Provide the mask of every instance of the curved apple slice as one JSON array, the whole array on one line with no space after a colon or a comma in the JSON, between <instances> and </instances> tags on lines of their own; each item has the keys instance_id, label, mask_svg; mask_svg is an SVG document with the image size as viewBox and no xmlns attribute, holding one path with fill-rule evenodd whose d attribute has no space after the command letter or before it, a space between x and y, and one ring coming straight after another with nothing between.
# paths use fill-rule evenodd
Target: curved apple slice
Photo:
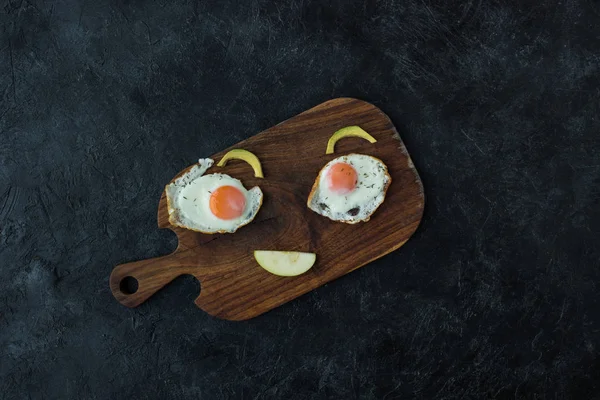
<instances>
[{"instance_id":1,"label":"curved apple slice","mask_svg":"<svg viewBox=\"0 0 600 400\"><path fill-rule=\"evenodd\" d=\"M253 169L256 177L260 178L264 178L262 170L261 164L257 156L250 152L246 150L242 149L233 149L224 155L217 165L219 167L225 166L229 160L236 159L244 161L248 163Z\"/></svg>"},{"instance_id":2,"label":"curved apple slice","mask_svg":"<svg viewBox=\"0 0 600 400\"><path fill-rule=\"evenodd\" d=\"M375 138L358 126L348 126L337 131L331 136L327 144L326 154L333 154L335 145L337 141L345 137L359 137L364 139L374 144L377 140Z\"/></svg>"},{"instance_id":3,"label":"curved apple slice","mask_svg":"<svg viewBox=\"0 0 600 400\"><path fill-rule=\"evenodd\" d=\"M256 250L254 252L254 256L259 265L267 271L275 275L288 277L301 275L310 269L314 265L316 258L316 254L312 253L288 251L278 251Z\"/></svg>"}]
</instances>

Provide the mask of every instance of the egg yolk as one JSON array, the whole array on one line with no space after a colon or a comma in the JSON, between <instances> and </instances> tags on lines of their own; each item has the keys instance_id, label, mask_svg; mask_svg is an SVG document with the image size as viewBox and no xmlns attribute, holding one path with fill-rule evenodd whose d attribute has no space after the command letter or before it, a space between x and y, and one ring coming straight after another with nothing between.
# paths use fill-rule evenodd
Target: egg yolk
<instances>
[{"instance_id":1,"label":"egg yolk","mask_svg":"<svg viewBox=\"0 0 600 400\"><path fill-rule=\"evenodd\" d=\"M327 175L329 189L338 194L346 194L352 192L355 188L357 184L357 172L352 166L346 163L341 162L333 165L329 168L328 177Z\"/></svg>"},{"instance_id":2,"label":"egg yolk","mask_svg":"<svg viewBox=\"0 0 600 400\"><path fill-rule=\"evenodd\" d=\"M218 218L226 220L234 219L240 217L244 211L246 203L246 197L239 189L233 186L221 186L212 192L209 203L211 212Z\"/></svg>"}]
</instances>

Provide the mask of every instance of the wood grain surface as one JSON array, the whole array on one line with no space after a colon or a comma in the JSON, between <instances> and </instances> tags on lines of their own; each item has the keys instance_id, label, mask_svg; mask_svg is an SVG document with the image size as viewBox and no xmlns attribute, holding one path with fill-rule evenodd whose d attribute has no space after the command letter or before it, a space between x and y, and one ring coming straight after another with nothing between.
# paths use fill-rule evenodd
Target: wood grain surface
<instances>
[{"instance_id":1,"label":"wood grain surface","mask_svg":"<svg viewBox=\"0 0 600 400\"><path fill-rule=\"evenodd\" d=\"M170 255L116 266L110 277L110 287L115 298L125 306L136 307L179 275L191 274L200 281L201 293L194 303L212 316L230 320L243 320L257 316L364 265L402 246L416 230L423 214L424 198L422 183L399 135L388 117L371 103L349 98L338 98L323 103L212 156L216 164L225 153L234 148L245 148L257 155L262 164L265 179L255 178L251 167L243 161L233 160L224 167L213 166L206 173L223 172L241 180L247 189L258 184L264 193L264 202L255 220L232 234L207 235L170 226L164 190L158 206L158 227L174 230L179 240L178 248ZM307 198L319 170L332 159L348 153L359 153L379 157L387 166L392 179L385 201L376 211L369 222L352 225L332 221L309 210L306 205ZM253 258L253 250L282 250L315 252L318 260L310 271L297 277L281 277L270 274L259 266ZM325 155L327 140L337 129L357 124L378 140L373 144L359 138L344 138L336 144L335 154ZM128 290L124 284L131 276L139 283L136 291Z\"/></svg>"}]
</instances>

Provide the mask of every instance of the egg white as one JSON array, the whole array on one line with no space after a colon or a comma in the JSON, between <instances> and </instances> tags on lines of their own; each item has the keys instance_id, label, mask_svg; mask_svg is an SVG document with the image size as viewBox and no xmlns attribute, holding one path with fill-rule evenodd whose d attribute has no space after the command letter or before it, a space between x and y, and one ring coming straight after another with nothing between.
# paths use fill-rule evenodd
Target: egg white
<instances>
[{"instance_id":1,"label":"egg white","mask_svg":"<svg viewBox=\"0 0 600 400\"><path fill-rule=\"evenodd\" d=\"M312 190L307 203L308 207L315 212L336 221L353 224L363 221L368 221L377 208L383 203L391 178L384 163L375 157L359 154L349 154L332 160L321 169ZM328 174L331 167L335 164L342 162L349 164L357 171L357 185L352 192L345 194L337 194L329 189L328 180Z\"/></svg>"},{"instance_id":2,"label":"egg white","mask_svg":"<svg viewBox=\"0 0 600 400\"><path fill-rule=\"evenodd\" d=\"M232 233L242 226L246 225L254 219L262 203L263 195L260 187L254 187L247 191L240 181L228 175L219 173L204 175L205 171L213 165L214 161L208 158L199 160L198 165L193 166L190 170L166 186L169 220L172 225L181 227L205 233ZM240 217L233 219L225 220L217 217L210 211L210 198L213 191L220 187L226 185L236 187L245 195L246 203L244 211Z\"/></svg>"}]
</instances>

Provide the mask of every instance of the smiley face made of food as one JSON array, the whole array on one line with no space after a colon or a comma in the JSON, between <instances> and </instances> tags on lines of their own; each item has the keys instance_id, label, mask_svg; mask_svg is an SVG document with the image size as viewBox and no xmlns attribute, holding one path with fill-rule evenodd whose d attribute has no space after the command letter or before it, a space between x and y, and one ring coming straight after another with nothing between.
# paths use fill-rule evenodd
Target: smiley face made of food
<instances>
[{"instance_id":1,"label":"smiley face made of food","mask_svg":"<svg viewBox=\"0 0 600 400\"><path fill-rule=\"evenodd\" d=\"M217 233L233 233L241 227L251 222L256 216L262 204L264 194L257 185L248 191L240 181L226 174L216 173L205 175L206 171L213 165L213 159L200 159L197 164L166 187L169 221L172 225L198 232L210 234ZM392 181L384 163L375 157L353 153L333 159L324 166L316 179L308 199L307 206L315 212L332 220L351 224L368 221L377 208L383 203L387 189ZM312 253L278 250L256 250L253 255L259 266L278 276L296 276L304 273L312 267L316 259L316 254ZM245 161L252 167L257 178L263 178L262 166L258 158L251 152L241 149L234 149L224 155L217 166L223 167L230 159L239 159ZM360 137L374 144L377 140L359 127L353 126L336 131L328 142L326 154L333 154L336 141L346 137Z\"/></svg>"}]
</instances>

